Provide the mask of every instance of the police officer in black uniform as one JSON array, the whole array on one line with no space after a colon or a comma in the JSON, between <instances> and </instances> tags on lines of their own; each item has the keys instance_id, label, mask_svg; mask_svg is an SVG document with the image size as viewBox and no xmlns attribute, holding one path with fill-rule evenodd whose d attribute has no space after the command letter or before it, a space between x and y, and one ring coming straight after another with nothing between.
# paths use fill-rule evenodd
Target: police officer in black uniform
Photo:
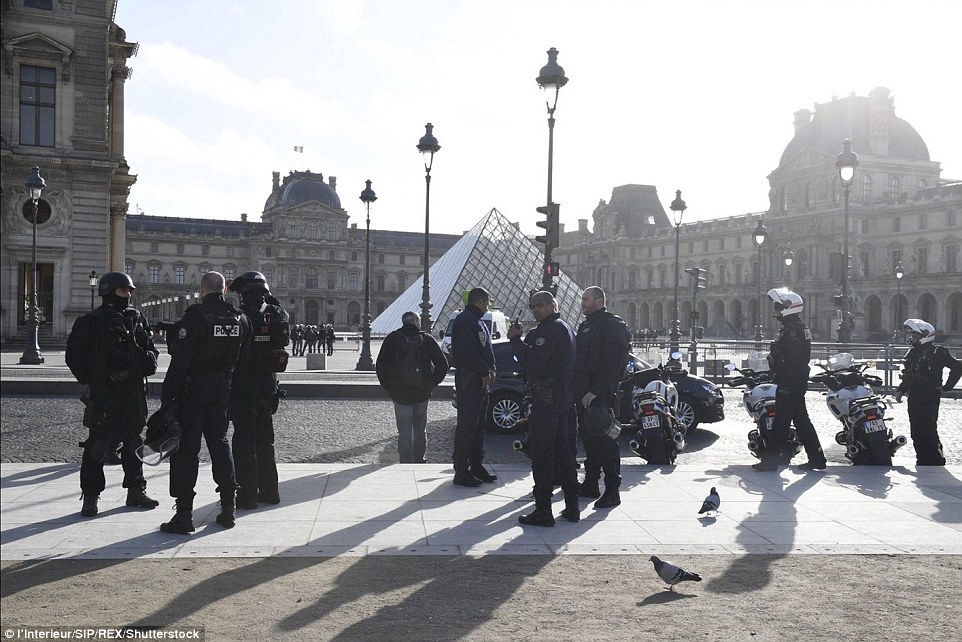
<instances>
[{"instance_id":1,"label":"police officer in black uniform","mask_svg":"<svg viewBox=\"0 0 962 642\"><path fill-rule=\"evenodd\" d=\"M580 521L579 491L574 455L570 450L569 427L569 414L572 406L571 381L575 350L575 338L571 328L559 315L557 302L549 291L538 291L531 296L529 306L539 325L528 333L522 342L520 325L512 325L507 331L514 353L525 370L528 389L531 394L531 409L528 421L528 444L534 480L535 511L519 517L519 522L526 525L553 526L555 522L551 509L551 500L556 474L564 492L565 504L562 516L572 522Z\"/></svg>"},{"instance_id":2,"label":"police officer in black uniform","mask_svg":"<svg viewBox=\"0 0 962 642\"><path fill-rule=\"evenodd\" d=\"M620 448L616 439L592 434L585 428L583 410L593 403L608 403L617 412L619 402L617 396L619 382L625 371L631 344L630 332L622 318L607 311L605 294L601 287L591 286L584 291L582 298L582 311L586 318L578 327L572 387L578 415L579 432L585 449L585 476L580 488L580 497L599 498L594 504L595 508L610 508L620 504ZM598 482L604 471L605 492L601 493Z\"/></svg>"},{"instance_id":3,"label":"police officer in black uniform","mask_svg":"<svg viewBox=\"0 0 962 642\"><path fill-rule=\"evenodd\" d=\"M495 362L490 329L481 321L490 303L490 294L484 288L473 288L468 295L468 303L463 311L455 317L452 329L451 353L456 370L455 375L457 410L457 423L453 455L455 474L453 484L473 487L485 482L494 482L498 478L483 467L483 419L487 386L495 380Z\"/></svg>"},{"instance_id":4,"label":"police officer in black uniform","mask_svg":"<svg viewBox=\"0 0 962 642\"><path fill-rule=\"evenodd\" d=\"M242 311L224 300L226 289L223 274L208 271L202 278L200 288L202 302L189 307L168 340L171 360L162 389L162 404L177 404L182 433L179 447L170 457L170 495L176 499L176 512L171 521L161 524L161 532L187 534L193 531L192 510L199 462L198 455L202 436L206 441L211 460L213 477L220 495L221 511L215 521L227 528L234 527L235 493L237 487L230 447L227 439L231 384L234 368L239 364L244 365L249 357L249 345L252 332L249 321Z\"/></svg>"},{"instance_id":5,"label":"police officer in black uniform","mask_svg":"<svg viewBox=\"0 0 962 642\"><path fill-rule=\"evenodd\" d=\"M134 285L127 273L111 272L100 277L98 290L103 302L101 306L77 319L68 338L65 356L66 363L78 381L90 388L83 398L85 402L84 425L90 429L88 439L80 444L84 448L80 473L83 504L81 514L88 517L98 514L98 499L105 486L104 463L121 463L124 471L123 487L127 489L126 506L152 509L160 504L146 495L142 464L134 452L142 445L141 433L147 418L146 378L156 372L158 352L154 346L149 325L136 309L129 306ZM116 452L121 443L120 462L116 461Z\"/></svg>"},{"instance_id":6,"label":"police officer in black uniform","mask_svg":"<svg viewBox=\"0 0 962 642\"><path fill-rule=\"evenodd\" d=\"M232 448L236 479L240 487L237 494L236 507L244 509L255 509L258 503L276 504L280 502L277 471L275 459L273 415L278 407L279 393L276 373L286 370L289 355L285 349L290 342L290 330L288 314L271 294L265 277L262 273L251 271L240 275L229 285L229 291L238 293L242 301L241 308L251 324L253 333L249 360L235 369L231 390L231 417L234 427Z\"/></svg>"},{"instance_id":7,"label":"police officer in black uniform","mask_svg":"<svg viewBox=\"0 0 962 642\"><path fill-rule=\"evenodd\" d=\"M807 393L812 334L801 318L804 305L802 297L786 288L768 290L768 295L772 302L776 317L782 324L776 339L771 345L769 357L773 383L777 384L776 399L776 415L771 428L772 440L770 451L762 455L761 461L752 466L757 470L772 471L782 464L788 464L795 453L793 448L789 446L790 426L794 421L797 438L806 451L808 461L798 467L804 470L824 470L827 464L817 433L808 415L805 399Z\"/></svg>"},{"instance_id":8,"label":"police officer in black uniform","mask_svg":"<svg viewBox=\"0 0 962 642\"><path fill-rule=\"evenodd\" d=\"M904 395L908 395L908 411L912 439L919 466L944 466L946 462L938 432L938 418L941 395L944 391L952 389L962 376L962 363L953 357L945 347L934 343L935 327L922 319L907 319L903 325L912 348L905 355L901 382L896 393L896 401L900 402ZM948 378L943 385L942 378L944 369L950 369Z\"/></svg>"}]
</instances>

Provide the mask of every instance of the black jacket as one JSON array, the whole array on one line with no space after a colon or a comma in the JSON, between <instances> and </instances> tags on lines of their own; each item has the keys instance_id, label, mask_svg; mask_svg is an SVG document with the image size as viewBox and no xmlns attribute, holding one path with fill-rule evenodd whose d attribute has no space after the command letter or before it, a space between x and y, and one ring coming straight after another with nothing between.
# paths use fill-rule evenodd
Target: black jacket
<instances>
[{"instance_id":1,"label":"black jacket","mask_svg":"<svg viewBox=\"0 0 962 642\"><path fill-rule=\"evenodd\" d=\"M602 308L586 317L578 328L576 340L576 353L574 364L573 393L577 402L588 392L592 392L595 396L603 399L616 392L618 384L625 372L631 345L630 333L624 321L619 317Z\"/></svg>"},{"instance_id":2,"label":"black jacket","mask_svg":"<svg viewBox=\"0 0 962 642\"><path fill-rule=\"evenodd\" d=\"M543 320L521 340L520 336L512 337L511 342L514 353L525 370L529 388L541 385L550 385L552 392L551 408L560 412L566 412L572 402L571 389L572 371L575 355L575 338L571 327L562 319L558 313L554 313ZM544 405L543 400L538 394L533 392L532 398L535 405Z\"/></svg>"},{"instance_id":3,"label":"black jacket","mask_svg":"<svg viewBox=\"0 0 962 642\"><path fill-rule=\"evenodd\" d=\"M476 306L468 305L454 320L452 331L451 351L455 367L459 370L470 372L481 378L487 376L490 371L495 369L495 360L490 329L483 323L482 318L484 312Z\"/></svg>"},{"instance_id":4,"label":"black jacket","mask_svg":"<svg viewBox=\"0 0 962 642\"><path fill-rule=\"evenodd\" d=\"M429 400L432 392L445 377L448 369L448 363L442 351L432 336L419 330L416 326L406 324L387 335L378 353L376 364L376 373L380 383L396 403L407 405L419 403ZM397 369L401 343L406 339L415 336L419 337L420 347L418 354L418 363L426 375L418 379L402 376Z\"/></svg>"},{"instance_id":5,"label":"black jacket","mask_svg":"<svg viewBox=\"0 0 962 642\"><path fill-rule=\"evenodd\" d=\"M945 390L951 390L962 377L962 363L953 357L945 347L931 343L914 346L909 350L904 358L904 368L902 374L902 381L898 388L899 392L919 395L930 394L936 394L936 389L940 386ZM944 369L950 369L948 378L943 385L942 378Z\"/></svg>"},{"instance_id":6,"label":"black jacket","mask_svg":"<svg viewBox=\"0 0 962 642\"><path fill-rule=\"evenodd\" d=\"M143 388L143 378L156 373L158 352L153 343L149 325L136 309L128 307L121 312L105 304L76 320L68 337L65 358L66 363L80 384L89 384L93 388L107 388L124 385Z\"/></svg>"},{"instance_id":7,"label":"black jacket","mask_svg":"<svg viewBox=\"0 0 962 642\"><path fill-rule=\"evenodd\" d=\"M782 326L776 339L771 345L769 360L771 365L773 382L786 390L804 392L808 386L809 364L811 357L811 332L798 315L790 315L782 320Z\"/></svg>"}]
</instances>

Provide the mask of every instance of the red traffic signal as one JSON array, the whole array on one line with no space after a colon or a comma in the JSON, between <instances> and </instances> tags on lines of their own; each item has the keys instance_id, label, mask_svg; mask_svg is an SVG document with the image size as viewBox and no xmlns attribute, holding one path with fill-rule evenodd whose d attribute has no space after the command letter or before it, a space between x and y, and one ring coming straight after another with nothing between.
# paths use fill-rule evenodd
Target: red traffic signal
<instances>
[{"instance_id":1,"label":"red traffic signal","mask_svg":"<svg viewBox=\"0 0 962 642\"><path fill-rule=\"evenodd\" d=\"M545 276L550 277L556 277L560 275L560 266L559 262L550 261L546 263L544 267L544 272Z\"/></svg>"}]
</instances>

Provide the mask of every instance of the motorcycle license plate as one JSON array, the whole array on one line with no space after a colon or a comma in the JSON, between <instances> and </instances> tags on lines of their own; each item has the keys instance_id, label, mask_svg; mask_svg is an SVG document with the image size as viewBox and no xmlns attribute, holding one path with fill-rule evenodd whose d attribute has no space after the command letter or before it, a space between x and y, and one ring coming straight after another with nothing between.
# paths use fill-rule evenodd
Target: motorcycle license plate
<instances>
[{"instance_id":1,"label":"motorcycle license plate","mask_svg":"<svg viewBox=\"0 0 962 642\"><path fill-rule=\"evenodd\" d=\"M764 422L765 430L771 430L774 420L774 418L769 416L764 417Z\"/></svg>"},{"instance_id":2,"label":"motorcycle license plate","mask_svg":"<svg viewBox=\"0 0 962 642\"><path fill-rule=\"evenodd\" d=\"M660 419L658 415L652 415L648 416L642 416L642 429L660 428Z\"/></svg>"},{"instance_id":3,"label":"motorcycle license plate","mask_svg":"<svg viewBox=\"0 0 962 642\"><path fill-rule=\"evenodd\" d=\"M873 420L869 420L864 423L863 429L865 433L871 433L879 431L885 430L885 425L883 419L877 419Z\"/></svg>"}]
</instances>

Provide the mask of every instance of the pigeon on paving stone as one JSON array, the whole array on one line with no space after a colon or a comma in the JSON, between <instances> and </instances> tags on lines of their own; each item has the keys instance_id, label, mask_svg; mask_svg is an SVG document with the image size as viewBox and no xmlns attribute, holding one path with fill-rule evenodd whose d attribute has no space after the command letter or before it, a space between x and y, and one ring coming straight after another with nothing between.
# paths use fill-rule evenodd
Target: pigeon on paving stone
<instances>
[{"instance_id":1,"label":"pigeon on paving stone","mask_svg":"<svg viewBox=\"0 0 962 642\"><path fill-rule=\"evenodd\" d=\"M698 514L701 514L718 510L720 505L720 498L715 487L712 487L710 493L704 501Z\"/></svg>"},{"instance_id":2,"label":"pigeon on paving stone","mask_svg":"<svg viewBox=\"0 0 962 642\"><path fill-rule=\"evenodd\" d=\"M689 572L668 561L664 561L656 556L651 556L649 560L653 563L654 567L660 578L668 584L668 590L674 591L674 586L683 581L702 581L701 576L695 573Z\"/></svg>"}]
</instances>

